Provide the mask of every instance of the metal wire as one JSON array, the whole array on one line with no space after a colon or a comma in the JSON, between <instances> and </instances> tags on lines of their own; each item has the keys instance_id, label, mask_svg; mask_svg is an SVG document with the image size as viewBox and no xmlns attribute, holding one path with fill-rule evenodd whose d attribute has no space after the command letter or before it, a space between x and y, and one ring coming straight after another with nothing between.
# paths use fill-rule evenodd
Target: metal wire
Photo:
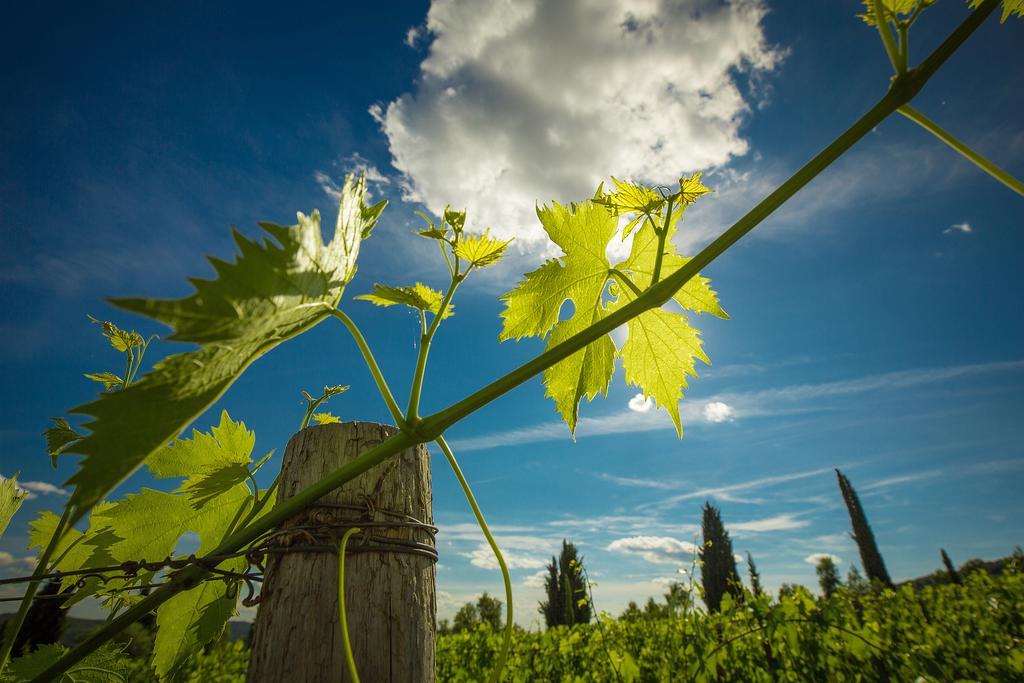
<instances>
[{"instance_id":1,"label":"metal wire","mask_svg":"<svg viewBox=\"0 0 1024 683\"><path fill-rule=\"evenodd\" d=\"M351 528L358 527L364 530L354 535L346 550L346 554L377 553L399 553L416 555L437 562L439 558L436 547L437 527L400 512L377 507L368 495L363 505L340 503L320 503L301 514L300 523L275 530L261 537L246 549L237 552L173 558L169 556L157 561L137 560L114 565L0 579L0 586L40 581L62 581L74 578L73 584L54 596L36 596L37 600L68 599L66 592L83 589L93 580L103 585L99 592L107 594L140 591L160 586L167 582L123 585L107 585L116 581L132 582L143 572L157 573L168 569L172 573L190 566L199 566L212 573L202 581L222 581L226 584L228 597L235 597L242 582L248 591L241 604L252 607L259 603L256 585L262 582L266 573L265 559L269 555L285 555L295 553L325 552L337 554L339 538ZM401 538L372 533L374 529L385 530L409 529L411 534L422 533L423 539ZM225 560L243 557L247 564L245 571L239 572L218 568ZM338 519L326 510L339 510L358 513L364 519ZM0 598L0 602L22 601L21 597ZM380 520L381 516L391 518L391 521Z\"/></svg>"}]
</instances>

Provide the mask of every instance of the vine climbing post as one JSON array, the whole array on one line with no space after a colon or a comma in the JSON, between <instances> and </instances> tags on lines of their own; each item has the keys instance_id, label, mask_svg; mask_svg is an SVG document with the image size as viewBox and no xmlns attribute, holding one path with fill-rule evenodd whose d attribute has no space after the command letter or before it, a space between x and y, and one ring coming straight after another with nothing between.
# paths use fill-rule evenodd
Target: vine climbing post
<instances>
[{"instance_id":1,"label":"vine climbing post","mask_svg":"<svg viewBox=\"0 0 1024 683\"><path fill-rule=\"evenodd\" d=\"M435 553L433 541L431 477L428 452L423 445L406 448L384 466L367 471L277 527L268 544L281 550L266 554L267 570L254 632L248 682L271 683L287 681L351 681L338 606L338 552L340 538L353 527L361 529L348 540L344 576L344 597L351 651L361 681L433 681L435 673ZM374 423L354 422L309 427L293 436L285 452L279 486L281 502L398 432L395 428Z\"/></svg>"}]
</instances>

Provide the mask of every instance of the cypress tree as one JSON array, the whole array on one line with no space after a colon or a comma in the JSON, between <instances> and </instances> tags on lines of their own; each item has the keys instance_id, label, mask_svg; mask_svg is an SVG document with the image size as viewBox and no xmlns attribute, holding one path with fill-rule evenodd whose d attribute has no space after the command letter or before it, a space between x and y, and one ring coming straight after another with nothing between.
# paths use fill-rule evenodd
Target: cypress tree
<instances>
[{"instance_id":1,"label":"cypress tree","mask_svg":"<svg viewBox=\"0 0 1024 683\"><path fill-rule=\"evenodd\" d=\"M841 585L841 583L836 565L831 556L820 557L816 566L816 571L823 596L827 599L831 597Z\"/></svg>"},{"instance_id":2,"label":"cypress tree","mask_svg":"<svg viewBox=\"0 0 1024 683\"><path fill-rule=\"evenodd\" d=\"M719 611L724 594L729 593L738 599L742 597L742 585L738 576L730 538L722 522L719 510L707 501L703 509L702 526L704 543L700 550L702 582L705 603L710 613Z\"/></svg>"},{"instance_id":3,"label":"cypress tree","mask_svg":"<svg viewBox=\"0 0 1024 683\"><path fill-rule=\"evenodd\" d=\"M837 480L849 514L853 531L852 536L858 547L865 573L869 581L873 582L877 581L889 588L894 587L876 544L873 533L868 523L858 497L848 478L836 469Z\"/></svg>"},{"instance_id":4,"label":"cypress tree","mask_svg":"<svg viewBox=\"0 0 1024 683\"><path fill-rule=\"evenodd\" d=\"M560 589L559 573L557 560L553 555L551 561L547 566L548 575L545 579L545 588L547 599L540 603L539 610L544 616L546 625L550 628L562 623L561 617L564 613L563 593Z\"/></svg>"},{"instance_id":5,"label":"cypress tree","mask_svg":"<svg viewBox=\"0 0 1024 683\"><path fill-rule=\"evenodd\" d=\"M540 603L539 610L544 616L547 627L590 623L591 611L583 576L582 558L573 544L563 538L563 547L559 558L552 557L551 563L547 566L548 574L545 581L547 599Z\"/></svg>"},{"instance_id":6,"label":"cypress tree","mask_svg":"<svg viewBox=\"0 0 1024 683\"><path fill-rule=\"evenodd\" d=\"M751 592L756 597L763 595L763 590L760 581L760 575L749 551L747 553L748 569L751 585Z\"/></svg>"},{"instance_id":7,"label":"cypress tree","mask_svg":"<svg viewBox=\"0 0 1024 683\"><path fill-rule=\"evenodd\" d=\"M953 583L960 584L961 580L956 568L945 549L940 548L940 553L942 561L949 575L950 579Z\"/></svg>"}]
</instances>

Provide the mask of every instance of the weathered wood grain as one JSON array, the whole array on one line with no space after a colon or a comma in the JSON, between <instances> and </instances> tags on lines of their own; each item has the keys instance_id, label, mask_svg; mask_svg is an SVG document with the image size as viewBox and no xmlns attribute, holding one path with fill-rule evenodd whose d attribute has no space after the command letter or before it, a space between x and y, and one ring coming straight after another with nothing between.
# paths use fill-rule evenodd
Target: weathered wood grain
<instances>
[{"instance_id":1,"label":"weathered wood grain","mask_svg":"<svg viewBox=\"0 0 1024 683\"><path fill-rule=\"evenodd\" d=\"M435 567L429 558L404 553L368 552L347 555L345 596L350 638L360 678L367 683L435 680ZM253 638L248 678L249 683L308 683L350 681L344 659L337 599L337 554L322 552L294 552L269 557ZM280 500L287 498L396 432L395 428L374 423L354 422L309 427L293 436L285 452L279 489ZM420 445L363 474L320 502L363 505L369 496L377 508L397 511L432 524L431 477L427 449ZM351 520L360 516L358 512L316 507L282 525L282 529L326 518ZM374 532L414 540L423 540L423 533L413 533L406 528ZM297 544L306 542L294 533L291 540Z\"/></svg>"}]
</instances>

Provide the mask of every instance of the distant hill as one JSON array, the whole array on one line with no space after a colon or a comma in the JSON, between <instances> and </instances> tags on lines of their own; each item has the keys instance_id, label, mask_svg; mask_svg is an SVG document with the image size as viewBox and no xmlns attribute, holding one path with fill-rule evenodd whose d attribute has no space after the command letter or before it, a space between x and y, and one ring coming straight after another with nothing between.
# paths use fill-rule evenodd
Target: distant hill
<instances>
[{"instance_id":1,"label":"distant hill","mask_svg":"<svg viewBox=\"0 0 1024 683\"><path fill-rule=\"evenodd\" d=\"M1001 575L1010 564L1015 562L1024 567L1024 557L1019 548L1014 554L1005 557L992 560L971 559L964 563L957 569L957 573L962 577L979 570L983 570L992 575ZM930 574L896 583L896 586L910 585L918 589L927 586L949 583L951 579L946 570L940 569Z\"/></svg>"}]
</instances>

